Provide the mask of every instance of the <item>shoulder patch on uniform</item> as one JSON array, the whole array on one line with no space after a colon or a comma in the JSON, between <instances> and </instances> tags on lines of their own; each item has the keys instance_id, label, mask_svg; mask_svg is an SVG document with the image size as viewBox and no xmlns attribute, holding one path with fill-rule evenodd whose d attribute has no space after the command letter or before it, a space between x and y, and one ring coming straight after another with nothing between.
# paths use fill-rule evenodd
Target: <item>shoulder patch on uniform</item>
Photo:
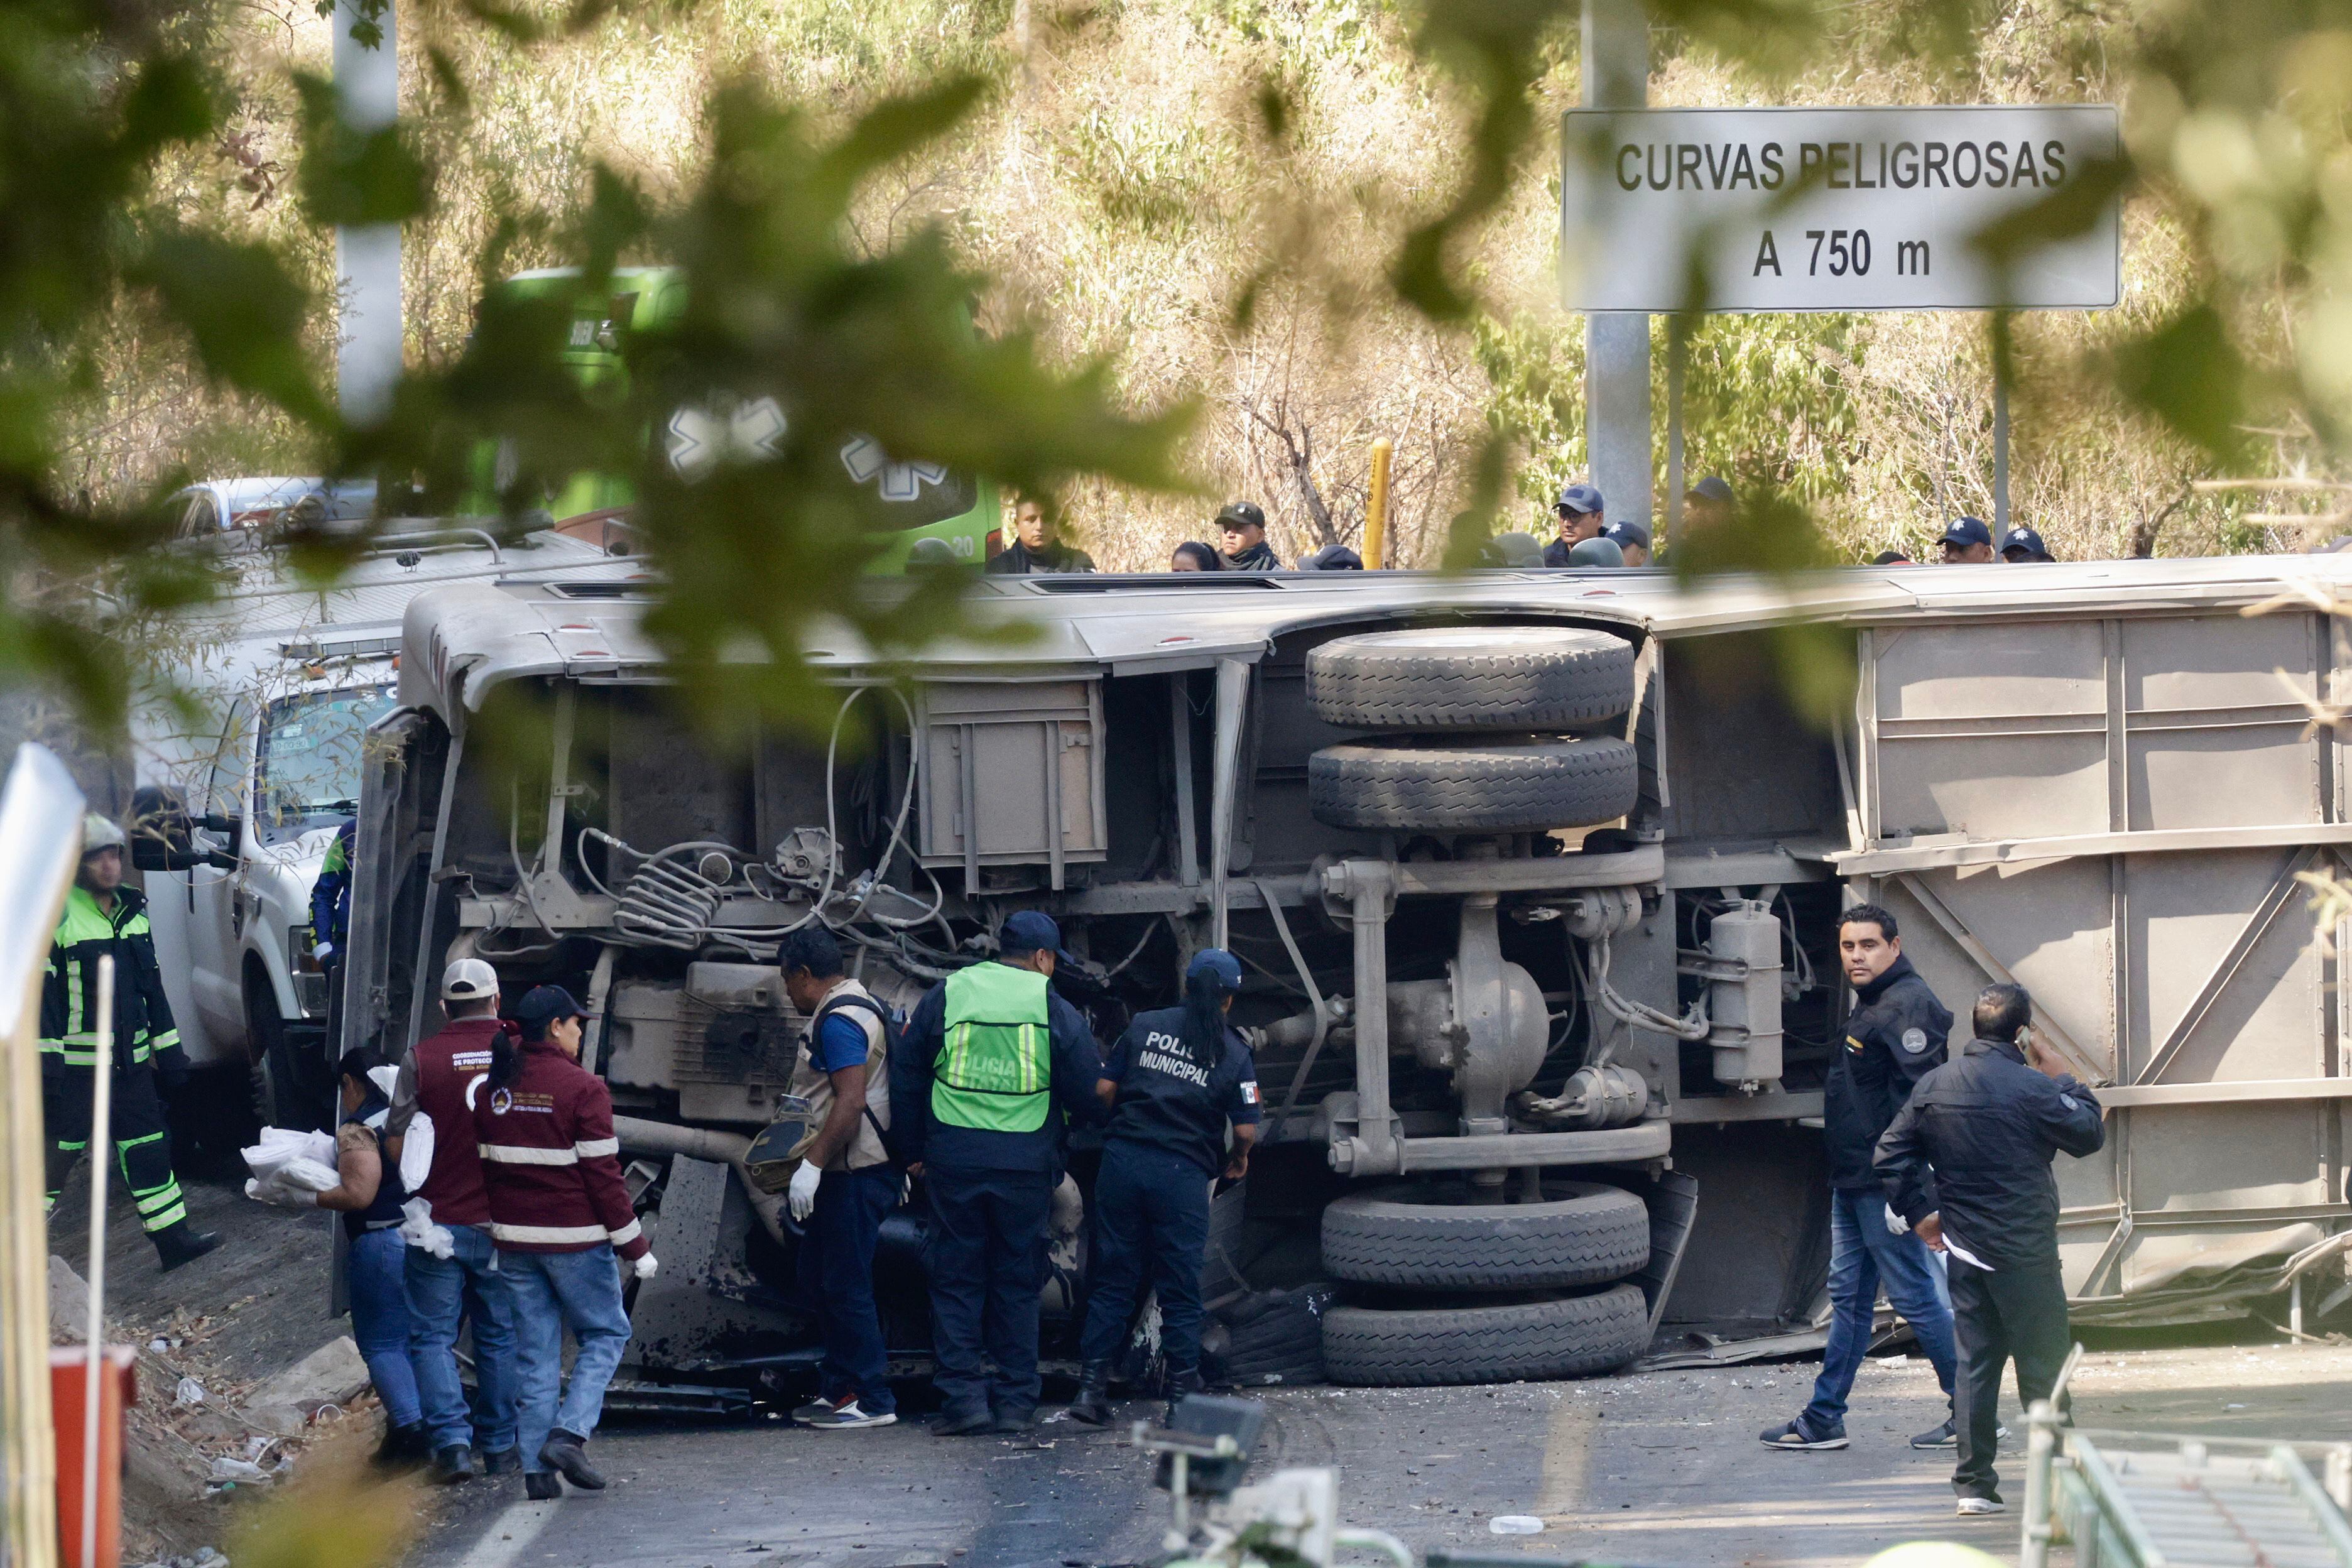
<instances>
[{"instance_id":1,"label":"shoulder patch on uniform","mask_svg":"<svg viewBox=\"0 0 2352 1568\"><path fill-rule=\"evenodd\" d=\"M1908 1054L1916 1055L1923 1054L1928 1047L1928 1039L1925 1031L1917 1026L1904 1031L1900 1037L1901 1047Z\"/></svg>"},{"instance_id":2,"label":"shoulder patch on uniform","mask_svg":"<svg viewBox=\"0 0 2352 1568\"><path fill-rule=\"evenodd\" d=\"M1242 1098L1245 1103L1255 1105L1260 1102L1259 1089L1255 1079L1242 1081L1239 1086Z\"/></svg>"},{"instance_id":3,"label":"shoulder patch on uniform","mask_svg":"<svg viewBox=\"0 0 2352 1568\"><path fill-rule=\"evenodd\" d=\"M2060 1103L2069 1111L2080 1110L2080 1103L2070 1094L2062 1092L2059 1096Z\"/></svg>"}]
</instances>

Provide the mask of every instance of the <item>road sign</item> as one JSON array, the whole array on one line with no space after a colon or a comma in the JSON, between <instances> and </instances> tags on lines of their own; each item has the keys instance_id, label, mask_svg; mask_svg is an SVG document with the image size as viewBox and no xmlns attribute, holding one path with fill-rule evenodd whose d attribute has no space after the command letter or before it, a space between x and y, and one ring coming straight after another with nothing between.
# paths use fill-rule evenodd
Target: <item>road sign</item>
<instances>
[{"instance_id":1,"label":"road sign","mask_svg":"<svg viewBox=\"0 0 2352 1568\"><path fill-rule=\"evenodd\" d=\"M1705 268L1704 310L1767 311L2113 307L2120 291L2120 195L2109 195L2087 230L2022 252L2004 280L1972 242L1989 225L2028 210L2120 154L2117 114L2114 106L1573 110L1563 115L1563 302L1570 310L1666 312L1688 307L1693 258Z\"/></svg>"}]
</instances>

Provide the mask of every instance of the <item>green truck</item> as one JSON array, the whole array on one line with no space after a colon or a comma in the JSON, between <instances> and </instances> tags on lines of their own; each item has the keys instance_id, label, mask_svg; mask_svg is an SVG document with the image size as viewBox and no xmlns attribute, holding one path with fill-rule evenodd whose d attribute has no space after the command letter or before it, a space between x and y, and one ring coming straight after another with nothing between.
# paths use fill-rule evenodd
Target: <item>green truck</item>
<instances>
[{"instance_id":1,"label":"green truck","mask_svg":"<svg viewBox=\"0 0 2352 1568\"><path fill-rule=\"evenodd\" d=\"M988 481L931 462L894 458L868 437L845 442L839 457L851 480L874 491L873 528L889 541L869 567L876 573L898 574L922 540L941 539L956 560L980 565L997 545L1000 517L998 494ZM628 335L676 320L684 310L688 286L681 271L669 266L615 268L607 298L577 299L564 359L584 386L616 385L628 374L625 350ZM689 479L724 449L752 447L783 434L785 415L772 399L759 399L726 411L684 406L673 412L664 428L647 433L678 471ZM556 531L625 554L632 544L627 517L635 498L632 484L607 473L573 474L543 502ZM476 464L474 490L463 510L478 515L499 511L498 496L512 479L512 453L501 444L485 447ZM497 286L510 296L575 298L582 294L577 268L546 268L518 273Z\"/></svg>"}]
</instances>

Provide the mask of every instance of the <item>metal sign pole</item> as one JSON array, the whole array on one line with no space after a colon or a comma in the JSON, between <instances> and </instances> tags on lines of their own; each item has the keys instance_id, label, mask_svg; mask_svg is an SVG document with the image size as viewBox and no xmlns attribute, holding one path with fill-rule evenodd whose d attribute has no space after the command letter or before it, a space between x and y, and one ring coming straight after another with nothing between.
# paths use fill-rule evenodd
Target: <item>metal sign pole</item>
<instances>
[{"instance_id":1,"label":"metal sign pole","mask_svg":"<svg viewBox=\"0 0 2352 1568\"><path fill-rule=\"evenodd\" d=\"M404 364L400 226L396 223L339 227L336 232L336 260L340 299L338 384L340 405L346 416L364 423L383 415ZM394 5L388 0L373 19L383 36L374 48L351 36L363 8L353 0L339 0L333 9L332 68L341 118L355 131L365 134L393 125L398 113L398 59Z\"/></svg>"},{"instance_id":2,"label":"metal sign pole","mask_svg":"<svg viewBox=\"0 0 2352 1568\"><path fill-rule=\"evenodd\" d=\"M1682 528L1684 494L1687 487L1683 413L1687 342L1687 318L1678 313L1669 317L1667 384L1667 454L1665 524L1657 540L1660 554L1674 542Z\"/></svg>"},{"instance_id":3,"label":"metal sign pole","mask_svg":"<svg viewBox=\"0 0 2352 1568\"><path fill-rule=\"evenodd\" d=\"M2009 392L2008 380L2003 368L2006 356L2001 351L2002 326L1996 322L1993 393L1994 531L1997 541L2011 526L2010 488Z\"/></svg>"},{"instance_id":4,"label":"metal sign pole","mask_svg":"<svg viewBox=\"0 0 2352 1568\"><path fill-rule=\"evenodd\" d=\"M1650 522L1654 513L1649 316L1641 312L1612 311L1587 313L1586 415L1587 447L1592 481L1603 493L1608 519ZM1582 103L1589 109L1640 109L1645 107L1648 65L1646 16L1641 0L1582 0ZM1582 237L1564 233L1564 240L1573 242Z\"/></svg>"}]
</instances>

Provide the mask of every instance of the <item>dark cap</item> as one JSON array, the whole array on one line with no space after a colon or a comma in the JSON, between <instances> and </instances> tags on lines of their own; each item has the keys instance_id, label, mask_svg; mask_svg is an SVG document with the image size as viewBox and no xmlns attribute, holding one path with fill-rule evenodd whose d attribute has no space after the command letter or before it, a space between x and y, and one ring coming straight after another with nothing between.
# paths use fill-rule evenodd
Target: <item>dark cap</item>
<instances>
[{"instance_id":1,"label":"dark cap","mask_svg":"<svg viewBox=\"0 0 2352 1568\"><path fill-rule=\"evenodd\" d=\"M532 989L516 1005L513 1016L522 1027L525 1039L543 1039L551 1022L567 1017L585 1017L588 1012L565 988L556 985L541 985Z\"/></svg>"},{"instance_id":2,"label":"dark cap","mask_svg":"<svg viewBox=\"0 0 2352 1568\"><path fill-rule=\"evenodd\" d=\"M1061 956L1061 938L1057 923L1048 915L1037 910L1021 910L1006 918L997 933L1000 952L1007 956L1038 951L1050 952Z\"/></svg>"},{"instance_id":3,"label":"dark cap","mask_svg":"<svg viewBox=\"0 0 2352 1568\"><path fill-rule=\"evenodd\" d=\"M1564 510L1581 515L1588 515L1603 511L1604 502L1601 492L1591 483L1580 482L1565 486L1559 492L1555 510Z\"/></svg>"},{"instance_id":4,"label":"dark cap","mask_svg":"<svg viewBox=\"0 0 2352 1568\"><path fill-rule=\"evenodd\" d=\"M1871 563L1876 566L1885 566L1896 564L1914 564L1913 558L1903 551L1891 549L1881 552L1874 557Z\"/></svg>"},{"instance_id":5,"label":"dark cap","mask_svg":"<svg viewBox=\"0 0 2352 1568\"><path fill-rule=\"evenodd\" d=\"M1942 544L1964 547L1975 545L1990 546L1992 542L1990 532L1986 523L1972 516L1962 516L1950 523L1941 535Z\"/></svg>"},{"instance_id":6,"label":"dark cap","mask_svg":"<svg viewBox=\"0 0 2352 1568\"><path fill-rule=\"evenodd\" d=\"M1731 487L1720 477L1709 475L1702 479L1685 491L1685 499L1695 498L1725 504L1735 504L1736 498Z\"/></svg>"},{"instance_id":7,"label":"dark cap","mask_svg":"<svg viewBox=\"0 0 2352 1568\"><path fill-rule=\"evenodd\" d=\"M1360 571L1364 569L1361 558L1354 550L1343 544L1332 544L1308 556L1299 563L1304 571Z\"/></svg>"},{"instance_id":8,"label":"dark cap","mask_svg":"<svg viewBox=\"0 0 2352 1568\"><path fill-rule=\"evenodd\" d=\"M1617 542L1621 548L1638 547L1645 551L1651 548L1653 536L1650 529L1644 523L1629 520L1622 520L1609 523L1603 530L1600 537Z\"/></svg>"},{"instance_id":9,"label":"dark cap","mask_svg":"<svg viewBox=\"0 0 2352 1568\"><path fill-rule=\"evenodd\" d=\"M1242 970L1238 960L1230 952L1222 949L1202 949L1193 956L1186 970L1186 982L1207 979L1220 991L1237 992L1242 983Z\"/></svg>"},{"instance_id":10,"label":"dark cap","mask_svg":"<svg viewBox=\"0 0 2352 1568\"><path fill-rule=\"evenodd\" d=\"M1256 503L1246 501L1234 501L1224 506L1216 516L1214 526L1223 529L1265 529L1266 523L1264 512Z\"/></svg>"},{"instance_id":11,"label":"dark cap","mask_svg":"<svg viewBox=\"0 0 2352 1568\"><path fill-rule=\"evenodd\" d=\"M1999 552L2005 561L2015 552L2022 552L2027 562L2050 563L2053 559L2038 531L2027 526L2020 525L2011 529L2001 538Z\"/></svg>"}]
</instances>

